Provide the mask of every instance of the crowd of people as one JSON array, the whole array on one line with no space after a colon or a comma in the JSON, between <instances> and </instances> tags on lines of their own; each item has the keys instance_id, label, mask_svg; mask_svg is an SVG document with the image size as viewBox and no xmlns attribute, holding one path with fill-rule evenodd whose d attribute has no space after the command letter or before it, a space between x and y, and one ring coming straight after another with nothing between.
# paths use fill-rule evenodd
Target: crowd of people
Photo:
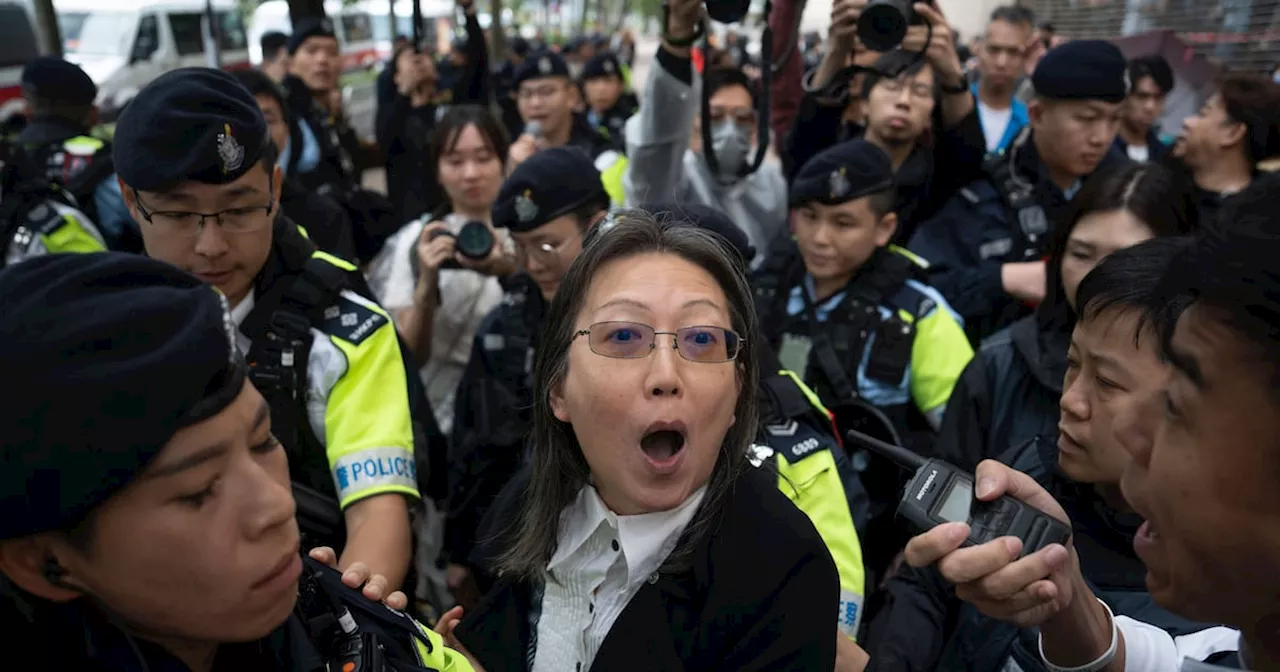
<instances>
[{"instance_id":1,"label":"crowd of people","mask_svg":"<svg viewBox=\"0 0 1280 672\"><path fill-rule=\"evenodd\" d=\"M712 50L699 0L670 0L645 80L632 81L635 41L593 34L561 47L515 38L497 63L470 0L457 0L464 32L443 56L402 39L377 80L376 142L359 139L342 111L340 46L328 19L299 19L290 34L265 34L259 69L179 68L148 83L124 109L109 141L94 135L96 85L76 64L46 56L24 67L27 124L0 145L0 363L12 387L0 432L0 631L35 646L42 668L73 670L979 670L1280 670L1279 506L1274 497L1280 342L1280 179L1259 167L1280 156L1280 87L1268 73L1224 72L1172 140L1157 129L1177 77L1161 56L1125 57L1113 43L1048 35L1023 6L996 8L980 41L962 49L941 10L924 2L898 48L872 53L859 36L864 0L835 0L826 39L773 36L798 48L759 64L736 33ZM1032 539L981 527L971 513L1009 495L1070 527L1070 539L1028 552ZM953 465L967 476L903 492L913 475L874 448L876 439ZM929 511L938 524L920 530L898 515L899 502L937 490L962 505ZM365 187L363 170L385 168L386 193Z\"/></svg>"}]
</instances>

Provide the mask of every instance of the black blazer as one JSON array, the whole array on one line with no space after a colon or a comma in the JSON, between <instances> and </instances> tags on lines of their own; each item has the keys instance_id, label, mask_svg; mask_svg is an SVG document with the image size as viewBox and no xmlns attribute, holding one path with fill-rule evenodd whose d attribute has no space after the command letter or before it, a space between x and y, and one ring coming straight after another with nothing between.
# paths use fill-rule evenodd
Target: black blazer
<instances>
[{"instance_id":1,"label":"black blazer","mask_svg":"<svg viewBox=\"0 0 1280 672\"><path fill-rule=\"evenodd\" d=\"M837 571L826 547L807 516L782 495L768 473L747 467L723 503L709 534L695 545L687 571L661 574L656 583L645 583L619 616L601 646L590 669L596 671L631 670L785 670L824 671L834 669L839 588ZM537 586L500 578L496 585L456 629L458 638L488 672L520 672L530 669L529 643L535 631L530 621L530 609L539 609ZM504 520L512 520L521 497L500 497ZM527 471L509 485L521 493L528 478Z\"/></svg>"}]
</instances>

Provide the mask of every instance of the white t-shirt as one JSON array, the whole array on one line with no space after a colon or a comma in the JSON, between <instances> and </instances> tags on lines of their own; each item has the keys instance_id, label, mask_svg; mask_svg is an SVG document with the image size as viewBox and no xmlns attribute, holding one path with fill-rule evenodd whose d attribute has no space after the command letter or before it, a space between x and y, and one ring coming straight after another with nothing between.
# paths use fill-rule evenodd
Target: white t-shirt
<instances>
[{"instance_id":1,"label":"white t-shirt","mask_svg":"<svg viewBox=\"0 0 1280 672\"><path fill-rule=\"evenodd\" d=\"M981 101L977 101L977 106L983 131L986 141L986 152L993 152L999 147L1002 140L1012 119L1012 106L1001 109L995 109L988 106Z\"/></svg>"},{"instance_id":2,"label":"white t-shirt","mask_svg":"<svg viewBox=\"0 0 1280 672\"><path fill-rule=\"evenodd\" d=\"M1147 145L1140 145L1142 146L1132 145L1127 145L1127 154L1134 162L1144 163L1150 161L1150 147Z\"/></svg>"},{"instance_id":3,"label":"white t-shirt","mask_svg":"<svg viewBox=\"0 0 1280 672\"><path fill-rule=\"evenodd\" d=\"M476 333L487 314L501 302L503 291L498 280L473 271L460 269L444 269L439 272L440 305L436 309L433 327L432 353L428 362L419 372L439 426L446 435L451 431L456 391L468 363ZM388 239L380 253L371 264L367 276L370 287L385 310L392 314L412 306L417 279L410 259L425 223L419 220L410 223Z\"/></svg>"}]
</instances>

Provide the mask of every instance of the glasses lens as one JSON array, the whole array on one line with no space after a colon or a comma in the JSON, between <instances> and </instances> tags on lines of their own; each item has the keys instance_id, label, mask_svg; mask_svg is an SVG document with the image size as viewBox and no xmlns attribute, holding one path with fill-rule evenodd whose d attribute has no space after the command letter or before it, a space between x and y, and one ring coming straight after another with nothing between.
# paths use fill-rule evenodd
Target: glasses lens
<instances>
[{"instance_id":1,"label":"glasses lens","mask_svg":"<svg viewBox=\"0 0 1280 672\"><path fill-rule=\"evenodd\" d=\"M201 217L195 213L165 212L163 213L153 213L151 217L151 224L168 235L191 236L199 234Z\"/></svg>"},{"instance_id":2,"label":"glasses lens","mask_svg":"<svg viewBox=\"0 0 1280 672\"><path fill-rule=\"evenodd\" d=\"M230 210L222 213L218 217L219 225L226 231L234 233L254 231L262 227L268 220L266 208L261 207Z\"/></svg>"},{"instance_id":3,"label":"glasses lens","mask_svg":"<svg viewBox=\"0 0 1280 672\"><path fill-rule=\"evenodd\" d=\"M590 326L590 348L599 355L618 358L638 358L646 356L652 349L655 337L654 329L646 325L627 322L602 322Z\"/></svg>"},{"instance_id":4,"label":"glasses lens","mask_svg":"<svg viewBox=\"0 0 1280 672\"><path fill-rule=\"evenodd\" d=\"M738 338L736 334L724 328L704 326L680 328L677 333L677 343L680 354L691 361L711 363L729 361L736 356L738 345Z\"/></svg>"}]
</instances>

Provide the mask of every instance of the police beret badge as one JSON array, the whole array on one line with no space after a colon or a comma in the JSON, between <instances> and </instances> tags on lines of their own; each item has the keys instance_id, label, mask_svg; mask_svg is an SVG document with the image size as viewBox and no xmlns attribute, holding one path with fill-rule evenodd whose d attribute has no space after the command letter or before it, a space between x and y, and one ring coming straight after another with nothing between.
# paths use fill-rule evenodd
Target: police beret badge
<instances>
[{"instance_id":1,"label":"police beret badge","mask_svg":"<svg viewBox=\"0 0 1280 672\"><path fill-rule=\"evenodd\" d=\"M615 66L612 60L606 60L603 64L603 70L608 74L615 74Z\"/></svg>"},{"instance_id":2,"label":"police beret badge","mask_svg":"<svg viewBox=\"0 0 1280 672\"><path fill-rule=\"evenodd\" d=\"M553 68L549 57L544 56L540 58L538 65L538 69L541 74L548 75L552 73Z\"/></svg>"},{"instance_id":3,"label":"police beret badge","mask_svg":"<svg viewBox=\"0 0 1280 672\"><path fill-rule=\"evenodd\" d=\"M524 223L529 223L538 215L538 207L531 198L531 190L526 189L523 194L517 197L514 204L515 211L519 222Z\"/></svg>"},{"instance_id":4,"label":"police beret badge","mask_svg":"<svg viewBox=\"0 0 1280 672\"><path fill-rule=\"evenodd\" d=\"M851 186L847 177L846 168L843 167L838 170L831 173L829 181L830 199L839 199L843 198L849 193Z\"/></svg>"},{"instance_id":5,"label":"police beret badge","mask_svg":"<svg viewBox=\"0 0 1280 672\"><path fill-rule=\"evenodd\" d=\"M1123 72L1123 80L1124 88L1125 92L1133 92L1132 82L1129 73L1126 68Z\"/></svg>"},{"instance_id":6,"label":"police beret badge","mask_svg":"<svg viewBox=\"0 0 1280 672\"><path fill-rule=\"evenodd\" d=\"M246 149L234 138L229 124L224 124L224 131L217 136L217 152L222 164L221 168L224 175L233 173L242 167Z\"/></svg>"}]
</instances>

